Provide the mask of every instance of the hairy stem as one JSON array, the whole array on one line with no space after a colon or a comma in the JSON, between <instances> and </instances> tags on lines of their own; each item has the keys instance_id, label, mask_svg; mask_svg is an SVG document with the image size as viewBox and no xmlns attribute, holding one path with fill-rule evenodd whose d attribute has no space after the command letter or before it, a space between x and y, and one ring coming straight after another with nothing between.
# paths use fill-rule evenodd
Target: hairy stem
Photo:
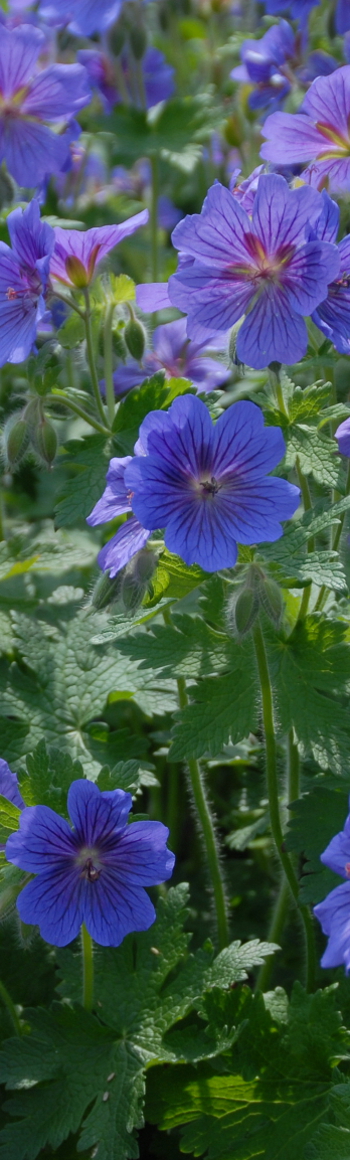
<instances>
[{"instance_id":1,"label":"hairy stem","mask_svg":"<svg viewBox=\"0 0 350 1160\"><path fill-rule=\"evenodd\" d=\"M264 640L259 622L257 622L253 632L254 646L261 691L262 709L266 751L266 769L270 816L271 829L278 857L293 898L297 906L299 892L298 883L291 860L285 849L280 814L277 769L277 755L272 692ZM299 910L303 922L307 960L306 980L309 991L313 987L315 956L312 919L307 906L300 906ZM293 795L295 791L295 785L293 781Z\"/></svg>"},{"instance_id":2,"label":"hairy stem","mask_svg":"<svg viewBox=\"0 0 350 1160\"><path fill-rule=\"evenodd\" d=\"M224 884L221 869L217 842L214 825L207 797L202 773L198 761L194 759L189 759L187 764L192 793L198 822L203 838L205 847L208 867L213 890L217 927L219 950L223 949L229 942L229 933ZM185 708L188 704L186 685L184 678L180 677L177 682L180 708Z\"/></svg>"},{"instance_id":3,"label":"hairy stem","mask_svg":"<svg viewBox=\"0 0 350 1160\"><path fill-rule=\"evenodd\" d=\"M107 426L103 426L94 418L80 406L69 398L67 398L63 390L61 391L57 389L53 395L46 396L45 402L53 404L59 402L83 419L95 430L103 435L110 436L111 432Z\"/></svg>"},{"instance_id":4,"label":"hairy stem","mask_svg":"<svg viewBox=\"0 0 350 1160\"><path fill-rule=\"evenodd\" d=\"M151 207L150 223L151 231L151 261L152 281L157 282L159 278L159 264L158 241L158 208L159 184L158 159L156 155L151 156L152 180Z\"/></svg>"},{"instance_id":5,"label":"hairy stem","mask_svg":"<svg viewBox=\"0 0 350 1160\"><path fill-rule=\"evenodd\" d=\"M94 968L93 963L93 941L83 922L81 929L82 949L83 977L82 1002L86 1011L92 1011L93 1001Z\"/></svg>"},{"instance_id":6,"label":"hairy stem","mask_svg":"<svg viewBox=\"0 0 350 1160\"><path fill-rule=\"evenodd\" d=\"M108 420L110 427L112 427L115 414L115 399L113 379L112 339L112 326L114 311L114 305L113 303L108 306L106 313L104 328L104 368L106 397Z\"/></svg>"},{"instance_id":7,"label":"hairy stem","mask_svg":"<svg viewBox=\"0 0 350 1160\"><path fill-rule=\"evenodd\" d=\"M84 294L86 303L85 320L85 330L87 355L90 372L91 380L96 407L99 417L103 425L105 425L105 414L101 399L100 391L95 363L92 334L91 321L91 312L89 291L85 287Z\"/></svg>"}]
</instances>

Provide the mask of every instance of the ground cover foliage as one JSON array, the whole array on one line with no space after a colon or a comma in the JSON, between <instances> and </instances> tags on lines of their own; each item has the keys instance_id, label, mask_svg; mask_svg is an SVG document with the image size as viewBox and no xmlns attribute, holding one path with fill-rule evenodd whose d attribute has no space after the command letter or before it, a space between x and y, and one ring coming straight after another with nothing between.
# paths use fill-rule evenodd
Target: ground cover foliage
<instances>
[{"instance_id":1,"label":"ground cover foliage","mask_svg":"<svg viewBox=\"0 0 350 1160\"><path fill-rule=\"evenodd\" d=\"M211 1160L348 1160L350 1153L350 764L350 615L349 610L350 356L350 2L213 0L0 0L0 1160L179 1160L183 1155Z\"/></svg>"}]
</instances>

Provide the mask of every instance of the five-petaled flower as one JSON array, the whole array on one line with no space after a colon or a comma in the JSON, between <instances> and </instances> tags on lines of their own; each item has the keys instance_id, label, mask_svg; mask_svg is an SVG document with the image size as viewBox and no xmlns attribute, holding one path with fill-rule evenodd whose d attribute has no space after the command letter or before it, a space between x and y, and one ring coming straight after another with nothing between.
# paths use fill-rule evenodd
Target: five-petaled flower
<instances>
[{"instance_id":1,"label":"five-petaled flower","mask_svg":"<svg viewBox=\"0 0 350 1160\"><path fill-rule=\"evenodd\" d=\"M110 520L122 510L118 503L128 501L136 517L128 535L127 530L133 521L127 521L99 555L99 565L113 576L146 541L151 531L165 527L165 547L178 555L189 565L196 563L209 572L236 565L237 543L250 544L278 539L283 534L280 521L291 517L299 504L299 489L283 479L265 477L284 456L285 447L281 430L275 427L265 428L260 409L250 402L239 402L224 412L214 427L206 406L194 396L176 398L168 413L158 411L150 413L141 425L135 456L122 461L112 460L106 491L89 518L89 524ZM128 536L129 556L121 561L121 537ZM140 542L133 543L137 528Z\"/></svg>"},{"instance_id":2,"label":"five-petaled flower","mask_svg":"<svg viewBox=\"0 0 350 1160\"><path fill-rule=\"evenodd\" d=\"M348 234L338 243L338 251L340 264L337 278L328 285L327 298L319 304L312 316L314 322L340 353L349 355L350 351L350 234ZM314 228L315 235L321 240L335 243L339 225L340 211L338 206L324 190L322 194L322 210Z\"/></svg>"},{"instance_id":3,"label":"five-petaled flower","mask_svg":"<svg viewBox=\"0 0 350 1160\"><path fill-rule=\"evenodd\" d=\"M246 314L237 339L237 356L243 362L258 369L274 361L290 364L299 360L307 350L307 329L302 315L309 315L327 295L328 284L338 275L339 257L335 245L309 238L310 223L320 215L320 194L306 185L291 191L283 177L273 174L262 174L259 179L251 217L226 188L217 183L209 191L200 215L187 216L176 226L172 236L173 243L180 251L179 269L169 280L169 296L173 304L188 314L187 335L196 341L203 341L208 334L225 331Z\"/></svg>"},{"instance_id":4,"label":"five-petaled flower","mask_svg":"<svg viewBox=\"0 0 350 1160\"><path fill-rule=\"evenodd\" d=\"M0 46L0 161L5 160L10 173L20 185L30 188L39 186L47 176L60 170L69 163L71 135L69 123L77 112L90 101L91 95L86 71L81 64L68 65L54 64L43 70L37 69L37 59L45 40L43 33L32 25L22 25L12 30L1 27ZM67 131L54 132L52 125ZM81 131L77 125L76 136Z\"/></svg>"},{"instance_id":5,"label":"five-petaled flower","mask_svg":"<svg viewBox=\"0 0 350 1160\"><path fill-rule=\"evenodd\" d=\"M38 325L46 310L45 300L48 284L50 258L54 244L54 231L48 224L40 220L40 211L38 202L34 199L24 210L17 208L6 218L12 246L12 250L5 242L0 242L0 367L7 362L16 363L23 361L30 353L35 339Z\"/></svg>"},{"instance_id":6,"label":"five-petaled flower","mask_svg":"<svg viewBox=\"0 0 350 1160\"><path fill-rule=\"evenodd\" d=\"M264 159L280 165L300 164L310 162L303 174L314 187L321 188L327 184L332 191L348 190L350 178L350 65L345 65L326 77L320 76L314 80L297 114L274 112L265 122L261 133L268 139L261 149L261 155Z\"/></svg>"},{"instance_id":7,"label":"five-petaled flower","mask_svg":"<svg viewBox=\"0 0 350 1160\"><path fill-rule=\"evenodd\" d=\"M120 789L101 792L95 783L76 779L69 788L68 809L73 826L45 805L24 808L20 818L20 829L7 840L6 855L8 860L36 877L24 886L17 902L20 917L26 923L39 925L42 937L48 942L58 946L65 946L77 936L83 922L94 941L105 946L118 946L129 932L147 930L156 918L154 907L144 888L161 883L170 877L174 866L174 856L166 846L169 831L162 823L154 821L127 823L132 803L131 795Z\"/></svg>"},{"instance_id":8,"label":"five-petaled flower","mask_svg":"<svg viewBox=\"0 0 350 1160\"><path fill-rule=\"evenodd\" d=\"M321 960L321 965L325 968L338 967L344 962L346 973L350 973L350 814L345 821L344 830L335 835L321 856L321 861L334 872L345 880L343 884L335 887L330 893L325 900L314 907L314 912L320 923L323 931L328 937L328 944Z\"/></svg>"}]
</instances>

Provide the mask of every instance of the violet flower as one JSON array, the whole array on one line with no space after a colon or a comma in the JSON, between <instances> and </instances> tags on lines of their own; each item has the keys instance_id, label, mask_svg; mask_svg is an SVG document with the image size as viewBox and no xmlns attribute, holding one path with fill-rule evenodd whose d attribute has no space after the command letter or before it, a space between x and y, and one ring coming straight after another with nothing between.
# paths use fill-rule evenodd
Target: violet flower
<instances>
[{"instance_id":1,"label":"violet flower","mask_svg":"<svg viewBox=\"0 0 350 1160\"><path fill-rule=\"evenodd\" d=\"M40 15L45 19L61 26L68 24L72 32L78 35L90 36L98 32L104 32L119 18L123 5L123 0L40 0L39 7Z\"/></svg>"},{"instance_id":2,"label":"violet flower","mask_svg":"<svg viewBox=\"0 0 350 1160\"><path fill-rule=\"evenodd\" d=\"M4 797L10 802L22 810L25 806L24 802L19 789L17 775L10 768L8 764L4 759L0 759L0 795Z\"/></svg>"},{"instance_id":3,"label":"violet flower","mask_svg":"<svg viewBox=\"0 0 350 1160\"><path fill-rule=\"evenodd\" d=\"M350 458L350 418L347 418L340 424L335 432L335 437L338 443L339 453L348 458Z\"/></svg>"},{"instance_id":4,"label":"violet flower","mask_svg":"<svg viewBox=\"0 0 350 1160\"><path fill-rule=\"evenodd\" d=\"M312 314L312 319L323 333L333 344L338 351L343 354L350 354L350 235L346 235L338 244L338 251L340 264L337 278L329 284L327 297ZM338 232L340 212L337 204L323 190L322 197L322 210L312 232L318 239L334 243Z\"/></svg>"},{"instance_id":5,"label":"violet flower","mask_svg":"<svg viewBox=\"0 0 350 1160\"><path fill-rule=\"evenodd\" d=\"M263 158L276 164L309 163L302 176L318 189L327 184L332 191L348 190L350 179L350 65L345 65L328 76L314 80L297 114L274 112L265 122L261 132L267 139L260 152Z\"/></svg>"},{"instance_id":6,"label":"violet flower","mask_svg":"<svg viewBox=\"0 0 350 1160\"><path fill-rule=\"evenodd\" d=\"M84 232L56 227L54 231L55 239L55 244L50 266L50 273L51 277L71 287L82 288L87 287L91 282L94 276L96 268L105 256L120 242L132 234L141 226L146 224L148 220L148 210L144 210L117 225L111 225L100 227L95 227Z\"/></svg>"},{"instance_id":7,"label":"violet flower","mask_svg":"<svg viewBox=\"0 0 350 1160\"><path fill-rule=\"evenodd\" d=\"M82 779L72 783L68 793L68 809L73 827L48 806L25 807L21 815L19 831L11 835L6 844L6 856L8 861L37 876L24 887L16 903L22 922L39 925L41 935L48 942L57 946L65 946L77 936L83 922L94 941L104 946L118 946L129 932L148 930L157 916L144 887L161 883L171 876L175 858L165 845L169 832L161 822L144 821L128 824L128 815L132 805L132 796L120 789L101 792L96 784Z\"/></svg>"},{"instance_id":8,"label":"violet flower","mask_svg":"<svg viewBox=\"0 0 350 1160\"><path fill-rule=\"evenodd\" d=\"M118 516L132 511L130 492L125 483L125 472L128 465L132 460L131 456L119 458L115 457L111 459L106 477L107 485L103 494L87 518L87 522L90 526L94 526L109 522ZM97 560L101 570L109 572L110 578L114 577L147 542L151 531L144 528L133 515L119 528L117 532L105 545L98 554Z\"/></svg>"},{"instance_id":9,"label":"violet flower","mask_svg":"<svg viewBox=\"0 0 350 1160\"><path fill-rule=\"evenodd\" d=\"M302 23L306 22L312 8L318 6L320 0L264 0L265 9L267 14L274 15L279 14L283 12Z\"/></svg>"},{"instance_id":10,"label":"violet flower","mask_svg":"<svg viewBox=\"0 0 350 1160\"><path fill-rule=\"evenodd\" d=\"M227 368L212 358L207 350L209 343L194 343L189 341L186 334L186 319L182 318L158 327L153 332L153 350L146 350L141 366L135 359L129 360L125 366L119 366L113 375L115 392L119 395L143 382L145 378L151 376L157 371L164 368L167 378L187 378L201 391L208 392L226 383L231 374Z\"/></svg>"},{"instance_id":11,"label":"violet flower","mask_svg":"<svg viewBox=\"0 0 350 1160\"><path fill-rule=\"evenodd\" d=\"M49 175L60 170L69 159L70 135L65 132L53 132L51 124L66 127L72 118L91 99L86 70L79 64L70 65L54 64L41 71L37 69L37 60L45 39L41 30L29 25L23 25L11 30L2 27L0 41L0 161L5 160L9 171L20 186L37 187Z\"/></svg>"},{"instance_id":12,"label":"violet flower","mask_svg":"<svg viewBox=\"0 0 350 1160\"><path fill-rule=\"evenodd\" d=\"M23 210L19 208L10 213L7 219L8 228L12 245L12 250L5 242L0 242L0 367L7 362L15 363L22 362L31 352L36 336L38 324L46 310L45 299L48 283L50 259L54 244L54 232L48 224L40 220L40 212L38 202L34 200Z\"/></svg>"},{"instance_id":13,"label":"violet flower","mask_svg":"<svg viewBox=\"0 0 350 1160\"><path fill-rule=\"evenodd\" d=\"M321 861L338 875L345 879L344 883L331 891L324 901L314 906L314 912L320 923L323 931L328 937L328 944L321 960L321 966L325 968L337 967L344 963L347 975L350 970L350 826L350 814L345 821L344 830L334 836L326 849L321 855Z\"/></svg>"},{"instance_id":14,"label":"violet flower","mask_svg":"<svg viewBox=\"0 0 350 1160\"><path fill-rule=\"evenodd\" d=\"M230 76L234 80L255 86L254 91L249 93L248 104L253 111L271 105L277 107L288 94L291 88L291 81L289 75L284 71L286 66L296 58L296 38L291 27L285 20L281 20L279 26L272 26L260 40L249 39L243 42L241 49L241 56L242 64L232 70Z\"/></svg>"},{"instance_id":15,"label":"violet flower","mask_svg":"<svg viewBox=\"0 0 350 1160\"><path fill-rule=\"evenodd\" d=\"M132 54L125 51L121 54L120 63L126 89L130 103L136 107L149 109L163 100L167 100L173 95L175 87L174 80L174 69L167 62L162 52L155 47L149 46L145 53L137 69L135 59ZM93 86L97 89L106 112L110 112L115 105L123 100L123 93L118 90L118 84L115 78L113 65L106 54L94 49L83 49L78 52L78 59L86 68Z\"/></svg>"},{"instance_id":16,"label":"violet flower","mask_svg":"<svg viewBox=\"0 0 350 1160\"><path fill-rule=\"evenodd\" d=\"M208 572L234 567L237 559L237 543L250 544L278 539L282 534L280 521L291 517L299 504L299 489L280 478L266 478L266 473L272 470L284 455L285 447L281 431L276 427L265 428L261 410L250 402L238 402L223 413L214 427L206 406L197 397L188 395L175 400L167 413L158 411L149 414L140 427L140 443L145 454L136 453L125 469L125 487L129 489L133 512L142 524L153 530L165 527L165 547L181 557L187 565L198 564Z\"/></svg>"},{"instance_id":17,"label":"violet flower","mask_svg":"<svg viewBox=\"0 0 350 1160\"><path fill-rule=\"evenodd\" d=\"M327 295L328 284L338 275L339 257L335 245L308 239L309 222L319 217L321 204L317 192L306 186L291 191L283 177L273 174L262 174L259 180L251 218L231 193L218 182L210 189L200 214L188 216L177 225L172 236L173 244L181 251L178 271L169 280L169 296L172 303L188 315L187 334L196 342L203 342L209 334L224 332L246 314L237 336L237 355L240 361L258 369L274 361L291 364L303 357L307 348L307 331L302 315L309 315Z\"/></svg>"}]
</instances>

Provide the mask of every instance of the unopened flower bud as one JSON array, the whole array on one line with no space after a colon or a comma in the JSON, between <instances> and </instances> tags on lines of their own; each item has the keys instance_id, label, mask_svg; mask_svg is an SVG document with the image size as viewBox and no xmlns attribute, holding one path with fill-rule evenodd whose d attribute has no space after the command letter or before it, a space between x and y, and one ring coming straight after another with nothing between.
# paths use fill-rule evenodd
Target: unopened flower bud
<instances>
[{"instance_id":1,"label":"unopened flower bud","mask_svg":"<svg viewBox=\"0 0 350 1160\"><path fill-rule=\"evenodd\" d=\"M269 619L278 627L281 621L283 612L283 600L281 590L277 583L270 577L265 577L259 586L259 598L261 605Z\"/></svg>"},{"instance_id":2,"label":"unopened flower bud","mask_svg":"<svg viewBox=\"0 0 350 1160\"><path fill-rule=\"evenodd\" d=\"M140 25L133 24L130 28L129 33L129 40L135 60L141 60L145 53L147 48L147 33L144 27Z\"/></svg>"},{"instance_id":3,"label":"unopened flower bud","mask_svg":"<svg viewBox=\"0 0 350 1160\"><path fill-rule=\"evenodd\" d=\"M40 457L48 467L52 466L56 455L58 442L56 432L52 424L43 416L36 429L32 431L31 438L33 447Z\"/></svg>"},{"instance_id":4,"label":"unopened flower bud","mask_svg":"<svg viewBox=\"0 0 350 1160\"><path fill-rule=\"evenodd\" d=\"M145 348L145 332L143 327L137 319L131 318L126 324L124 332L124 338L130 354L138 361L142 360Z\"/></svg>"},{"instance_id":5,"label":"unopened flower bud","mask_svg":"<svg viewBox=\"0 0 350 1160\"><path fill-rule=\"evenodd\" d=\"M234 615L234 622L237 635L241 638L245 636L250 630L257 616L259 608L259 601L255 590L248 588L244 588L239 594L235 602Z\"/></svg>"},{"instance_id":6,"label":"unopened flower bud","mask_svg":"<svg viewBox=\"0 0 350 1160\"><path fill-rule=\"evenodd\" d=\"M30 439L30 433L28 424L22 414L22 412L15 412L7 421L4 428L2 440L7 466L11 469L15 468L22 459L28 447Z\"/></svg>"},{"instance_id":7,"label":"unopened flower bud","mask_svg":"<svg viewBox=\"0 0 350 1160\"><path fill-rule=\"evenodd\" d=\"M144 548L137 553L131 562L124 574L122 588L122 598L125 609L131 613L135 612L140 605L147 591L156 567L157 561L156 555L148 549Z\"/></svg>"},{"instance_id":8,"label":"unopened flower bud","mask_svg":"<svg viewBox=\"0 0 350 1160\"><path fill-rule=\"evenodd\" d=\"M91 605L99 611L105 610L114 605L120 596L123 580L123 576L121 572L111 580L108 573L103 573L99 576L91 595Z\"/></svg>"},{"instance_id":9,"label":"unopened flower bud","mask_svg":"<svg viewBox=\"0 0 350 1160\"><path fill-rule=\"evenodd\" d=\"M125 26L119 22L109 30L108 39L108 45L110 50L115 57L118 57L122 51L126 40L126 33Z\"/></svg>"}]
</instances>

